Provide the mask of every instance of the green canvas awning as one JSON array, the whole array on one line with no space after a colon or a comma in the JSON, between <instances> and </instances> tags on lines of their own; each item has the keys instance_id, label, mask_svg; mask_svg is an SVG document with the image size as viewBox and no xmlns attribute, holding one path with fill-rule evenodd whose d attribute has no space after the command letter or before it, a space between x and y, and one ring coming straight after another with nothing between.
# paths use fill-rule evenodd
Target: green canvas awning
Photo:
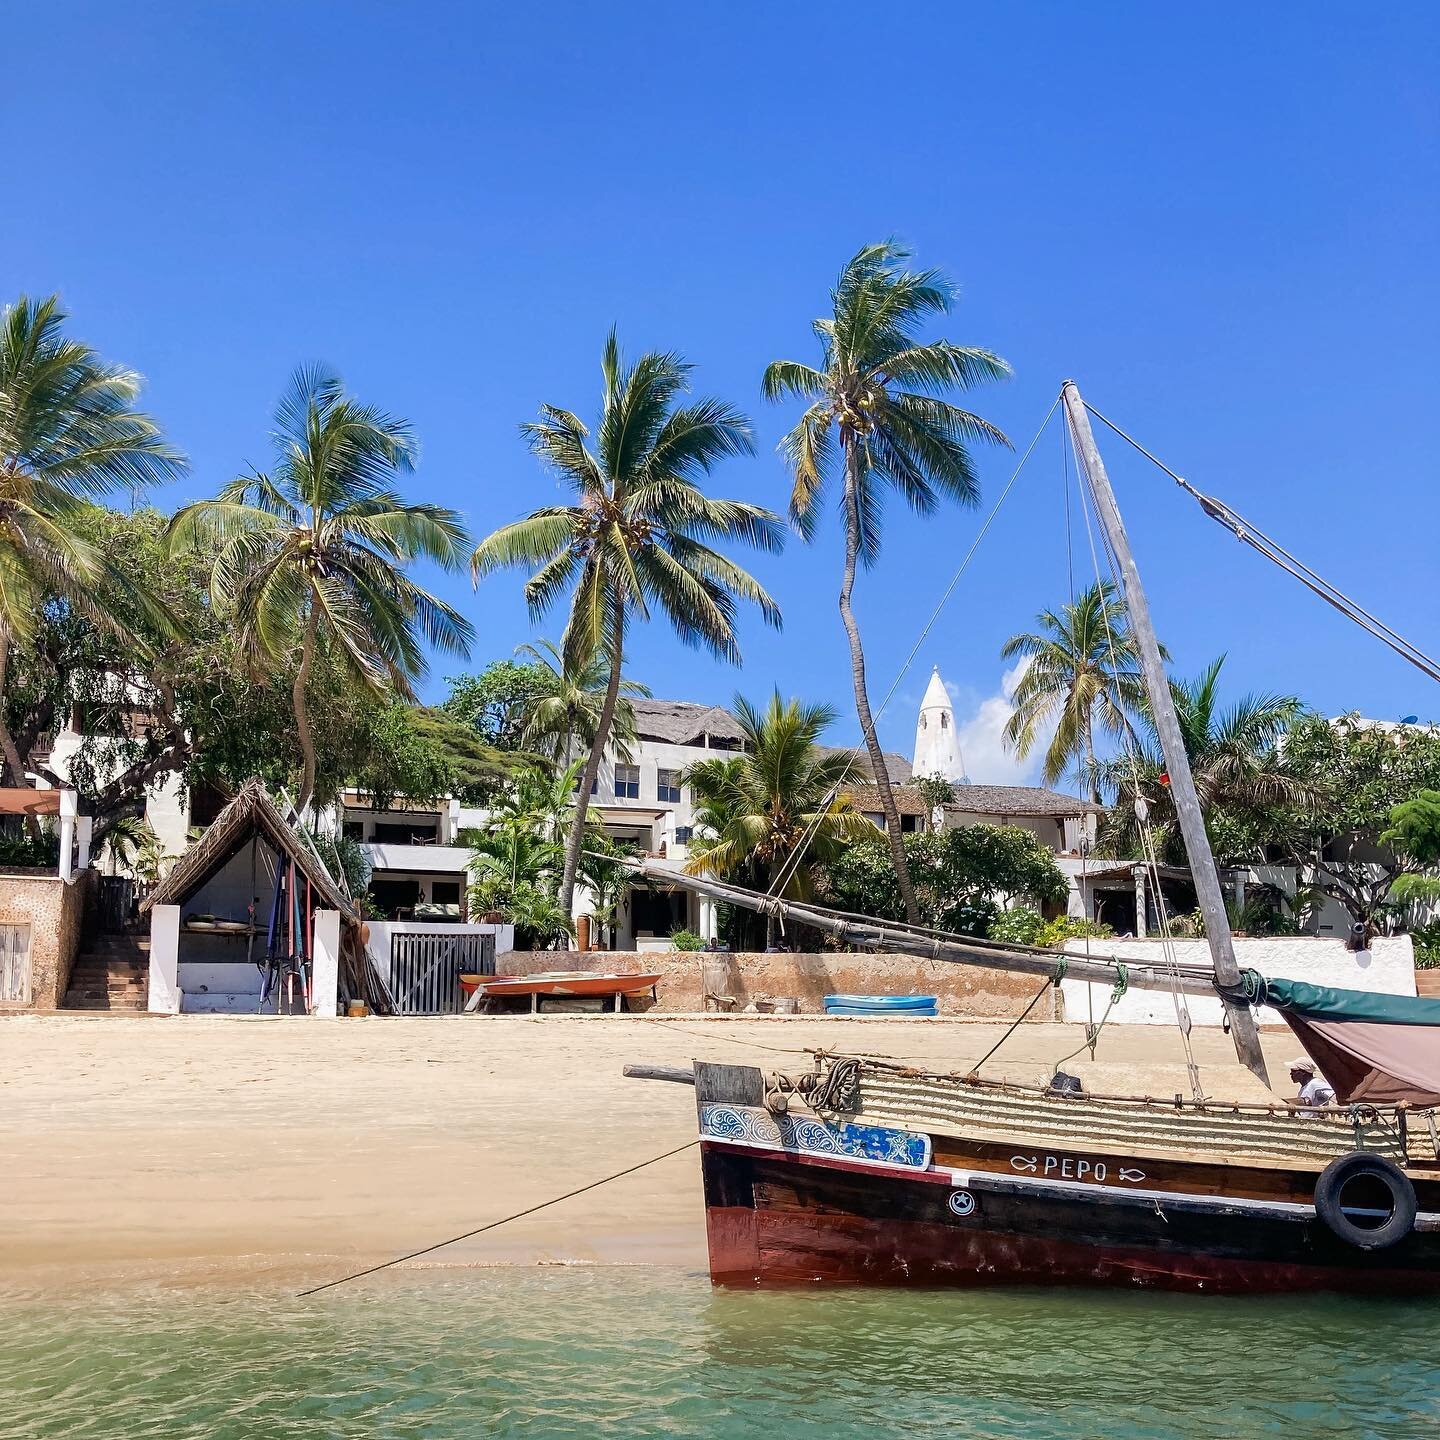
<instances>
[{"instance_id":1,"label":"green canvas awning","mask_svg":"<svg viewBox=\"0 0 1440 1440\"><path fill-rule=\"evenodd\" d=\"M1277 1009L1315 1020L1359 1021L1381 1024L1432 1026L1440 1027L1440 999L1393 995L1328 987L1295 980L1267 979L1264 983L1263 1000Z\"/></svg>"}]
</instances>

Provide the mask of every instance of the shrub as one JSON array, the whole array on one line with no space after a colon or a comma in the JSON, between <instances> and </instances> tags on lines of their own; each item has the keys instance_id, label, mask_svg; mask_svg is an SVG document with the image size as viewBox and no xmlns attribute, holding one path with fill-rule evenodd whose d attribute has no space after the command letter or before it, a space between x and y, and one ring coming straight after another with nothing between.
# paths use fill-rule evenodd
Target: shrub
<instances>
[{"instance_id":1,"label":"shrub","mask_svg":"<svg viewBox=\"0 0 1440 1440\"><path fill-rule=\"evenodd\" d=\"M673 932L670 937L674 949L680 951L698 951L704 948L705 941L700 935L687 929Z\"/></svg>"},{"instance_id":2,"label":"shrub","mask_svg":"<svg viewBox=\"0 0 1440 1440\"><path fill-rule=\"evenodd\" d=\"M1423 969L1440 968L1440 919L1423 925L1413 926L1410 932L1414 949L1416 967Z\"/></svg>"},{"instance_id":3,"label":"shrub","mask_svg":"<svg viewBox=\"0 0 1440 1440\"><path fill-rule=\"evenodd\" d=\"M1033 943L1044 948L1062 949L1067 940L1086 937L1095 938L1109 938L1114 933L1111 927L1105 924L1070 916L1061 916L1044 924Z\"/></svg>"},{"instance_id":4,"label":"shrub","mask_svg":"<svg viewBox=\"0 0 1440 1440\"><path fill-rule=\"evenodd\" d=\"M59 849L58 836L43 833L37 840L25 835L9 836L0 836L0 866L10 867L54 869L58 865Z\"/></svg>"},{"instance_id":5,"label":"shrub","mask_svg":"<svg viewBox=\"0 0 1440 1440\"><path fill-rule=\"evenodd\" d=\"M1033 909L1019 907L1015 909L1001 912L989 925L989 938L1001 942L1036 946L1038 936L1045 924L1042 916Z\"/></svg>"}]
</instances>

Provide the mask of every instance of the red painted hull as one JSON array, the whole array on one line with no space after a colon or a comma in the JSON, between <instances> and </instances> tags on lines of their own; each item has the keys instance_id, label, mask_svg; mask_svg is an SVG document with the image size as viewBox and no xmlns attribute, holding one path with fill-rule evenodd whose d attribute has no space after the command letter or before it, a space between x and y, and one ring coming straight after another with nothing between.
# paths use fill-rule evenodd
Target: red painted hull
<instances>
[{"instance_id":1,"label":"red painted hull","mask_svg":"<svg viewBox=\"0 0 1440 1440\"><path fill-rule=\"evenodd\" d=\"M1435 1235L1413 1235L1390 1251L1371 1253L1345 1248L1318 1223L1289 1216L1213 1218L1162 1204L1101 1213L1085 1197L975 1191L976 1209L961 1219L946 1210L958 1182L947 1173L895 1171L809 1157L784 1156L708 1141L702 1145L711 1276L717 1285L754 1287L827 1284L908 1286L1073 1285L1141 1287L1230 1294L1339 1290L1357 1293L1424 1294L1440 1292L1440 1256Z\"/></svg>"}]
</instances>

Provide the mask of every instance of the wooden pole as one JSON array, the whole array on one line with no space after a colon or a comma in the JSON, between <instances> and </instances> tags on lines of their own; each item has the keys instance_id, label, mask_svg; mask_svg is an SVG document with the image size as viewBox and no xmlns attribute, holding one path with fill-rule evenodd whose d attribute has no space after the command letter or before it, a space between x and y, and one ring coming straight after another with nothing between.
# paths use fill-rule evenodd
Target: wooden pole
<instances>
[{"instance_id":1,"label":"wooden pole","mask_svg":"<svg viewBox=\"0 0 1440 1440\"><path fill-rule=\"evenodd\" d=\"M1124 525L1076 383L1066 380L1061 393L1073 437L1119 570L1131 633L1137 645L1142 672L1169 779L1169 785L1187 854L1218 983L1232 991L1239 985L1239 971L1220 884L1147 601ZM1235 1001L1221 993L1239 1060L1265 1084L1269 1083L1252 1008L1244 1001Z\"/></svg>"},{"instance_id":2,"label":"wooden pole","mask_svg":"<svg viewBox=\"0 0 1440 1440\"><path fill-rule=\"evenodd\" d=\"M1128 988L1171 993L1177 986L1175 975L1165 966L1147 964L1120 957L1086 956L995 942L936 937L892 927L886 922L836 914L791 901L776 901L772 897L705 876L678 873L663 862L627 859L616 862L628 869L755 912L773 915L777 909L789 920L832 934L840 942L873 951L905 954L942 963L952 963L1054 979L1063 962L1064 977L1112 986L1118 979L1117 964L1124 964ZM1177 984L1183 994L1210 997L1216 994L1213 975L1209 969L1182 970Z\"/></svg>"}]
</instances>

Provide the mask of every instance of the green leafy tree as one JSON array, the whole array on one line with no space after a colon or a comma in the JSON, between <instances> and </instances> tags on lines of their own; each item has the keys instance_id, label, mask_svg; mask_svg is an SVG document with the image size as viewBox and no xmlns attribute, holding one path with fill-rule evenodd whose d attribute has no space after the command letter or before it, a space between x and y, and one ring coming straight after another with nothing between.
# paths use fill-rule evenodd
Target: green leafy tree
<instances>
[{"instance_id":1,"label":"green leafy tree","mask_svg":"<svg viewBox=\"0 0 1440 1440\"><path fill-rule=\"evenodd\" d=\"M217 499L187 506L173 518L169 535L177 553L196 548L214 553L210 595L218 611L233 618L252 657L261 666L300 655L291 693L302 757L298 804L303 812L315 793L316 757L310 721L308 688L317 649L332 650L359 683L379 695L389 691L408 697L426 669L422 640L450 654L465 654L474 630L458 613L409 579L404 568L421 557L453 569L461 563L467 534L455 512L427 503L407 503L392 486L396 475L413 470L416 446L408 423L348 397L338 376L319 367L298 370L276 413L277 464L272 472L243 475L226 486Z\"/></svg>"},{"instance_id":2,"label":"green leafy tree","mask_svg":"<svg viewBox=\"0 0 1440 1440\"><path fill-rule=\"evenodd\" d=\"M1425 886L1402 878L1424 876L1433 866L1429 826L1433 811L1427 795L1440 790L1440 727L1410 727L1394 730L1362 722L1355 715L1333 720L1309 714L1296 721L1284 739L1285 764L1310 787L1311 804L1276 807L1265 834L1275 852L1296 866L1303 881L1342 905L1355 922L1370 925L1382 919L1388 904L1411 905L1424 898Z\"/></svg>"},{"instance_id":3,"label":"green leafy tree","mask_svg":"<svg viewBox=\"0 0 1440 1440\"><path fill-rule=\"evenodd\" d=\"M1115 737L1130 738L1134 736L1133 716L1145 709L1145 692L1137 651L1126 621L1125 607L1109 581L1086 588L1071 604L1039 612L1036 631L1017 634L1005 641L1000 654L1007 660L1022 657L1028 661L1012 696L1013 711L1004 731L1004 741L1023 759L1030 754L1044 733L1054 727L1042 771L1045 783L1054 786L1077 761L1085 773L1093 803L1101 802L1094 741L1096 724Z\"/></svg>"},{"instance_id":4,"label":"green leafy tree","mask_svg":"<svg viewBox=\"0 0 1440 1440\"><path fill-rule=\"evenodd\" d=\"M712 541L741 541L771 552L780 550L784 536L777 516L757 505L708 497L698 484L724 457L752 453L749 424L738 411L714 398L681 404L690 369L677 355L651 352L626 368L613 331L604 349L602 412L595 440L575 413L543 406L540 420L523 427L532 449L573 493L573 504L548 506L493 533L476 548L471 564L476 579L504 567L533 567L525 592L532 619L541 620L567 591L571 604L560 647L566 663L578 670L590 656L602 656L607 684L581 781L558 900L567 914L572 900L588 804L619 701L627 627L658 610L683 642L736 662L740 655L735 633L737 600L754 602L768 622L779 625L779 608L757 580L713 547Z\"/></svg>"},{"instance_id":5,"label":"green leafy tree","mask_svg":"<svg viewBox=\"0 0 1440 1440\"><path fill-rule=\"evenodd\" d=\"M904 839L923 925L956 933L985 937L1008 903L1023 903L1036 908L1063 901L1068 889L1051 853L1030 832L1014 827L980 825L905 834ZM877 834L849 846L824 869L820 892L826 902L840 909L884 919L904 919L905 907L883 837Z\"/></svg>"},{"instance_id":6,"label":"green leafy tree","mask_svg":"<svg viewBox=\"0 0 1440 1440\"><path fill-rule=\"evenodd\" d=\"M845 549L839 606L849 645L857 714L888 828L888 842L908 920L919 916L895 803L869 702L864 651L851 603L857 565L874 566L880 553L885 495L893 489L918 513L931 514L943 496L968 506L978 502L979 483L970 447L976 443L1009 444L997 427L943 398L945 394L1009 376L1009 365L988 350L919 338L925 322L952 309L957 291L938 271L905 271L909 252L892 242L864 247L846 264L832 293L832 314L814 323L823 350L819 368L786 359L770 363L762 382L767 399L802 398L808 407L782 443L793 477L789 514L806 541L815 539L825 492L838 470Z\"/></svg>"},{"instance_id":7,"label":"green leafy tree","mask_svg":"<svg viewBox=\"0 0 1440 1440\"><path fill-rule=\"evenodd\" d=\"M1225 864L1265 859L1265 842L1281 811L1297 812L1313 802L1317 788L1291 762L1287 740L1283 751L1280 744L1302 712L1295 696L1249 695L1224 708L1220 691L1223 655L1194 680L1171 680L1170 686L1182 738L1216 859ZM1142 799L1160 860L1188 864L1153 720L1145 704L1137 721L1139 737L1127 754L1098 765L1098 773L1117 798L1100 829L1099 844L1106 853L1144 858L1135 800Z\"/></svg>"},{"instance_id":8,"label":"green leafy tree","mask_svg":"<svg viewBox=\"0 0 1440 1440\"><path fill-rule=\"evenodd\" d=\"M876 827L858 812L842 788L850 766L846 755L821 749L818 738L836 717L832 707L782 700L777 689L762 712L737 694L733 712L745 739L742 754L697 762L686 769L682 782L691 787L698 831L685 867L689 873L738 878L787 898L804 899L813 896L816 867L835 857L845 844L876 836ZM767 916L767 944L772 922Z\"/></svg>"},{"instance_id":9,"label":"green leafy tree","mask_svg":"<svg viewBox=\"0 0 1440 1440\"><path fill-rule=\"evenodd\" d=\"M94 622L122 630L148 598L133 577L120 576L106 566L105 556L85 539L81 520L93 500L117 488L134 493L151 484L168 481L183 470L183 457L165 440L156 422L135 408L142 380L135 372L105 362L92 349L62 333L67 317L55 295L39 301L24 296L0 313L0 701L5 697L12 642L29 643L48 604L58 601L87 613ZM24 784L25 766L0 707L0 747L13 784Z\"/></svg>"},{"instance_id":10,"label":"green leafy tree","mask_svg":"<svg viewBox=\"0 0 1440 1440\"><path fill-rule=\"evenodd\" d=\"M588 753L594 743L608 687L608 668L595 654L568 665L558 645L542 640L538 646L522 645L517 653L526 654L543 676L544 689L529 705L521 734L527 748L567 765L581 751ZM622 761L630 758L630 746L637 741L635 712L630 702L632 697L650 697L651 691L639 682L622 678L612 720L610 742Z\"/></svg>"},{"instance_id":11,"label":"green leafy tree","mask_svg":"<svg viewBox=\"0 0 1440 1440\"><path fill-rule=\"evenodd\" d=\"M500 750L518 751L524 748L523 736L527 719L537 702L549 693L550 681L540 664L509 659L493 661L478 673L449 677L450 694L440 707L447 714L470 727L483 742Z\"/></svg>"}]
</instances>

